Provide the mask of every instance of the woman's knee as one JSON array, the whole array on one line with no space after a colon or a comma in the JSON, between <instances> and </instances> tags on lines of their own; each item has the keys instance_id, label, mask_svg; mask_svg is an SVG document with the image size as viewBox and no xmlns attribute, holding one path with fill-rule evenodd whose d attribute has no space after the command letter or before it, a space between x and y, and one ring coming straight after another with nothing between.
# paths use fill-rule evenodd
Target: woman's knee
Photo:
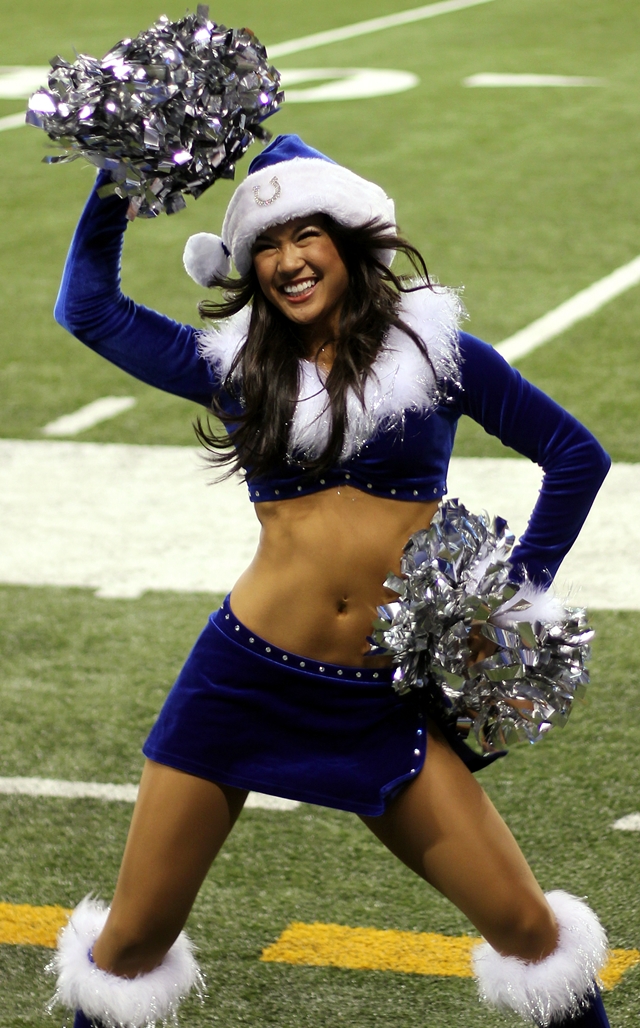
<instances>
[{"instance_id":1,"label":"woman's knee","mask_svg":"<svg viewBox=\"0 0 640 1028\"><path fill-rule=\"evenodd\" d=\"M181 925L168 920L157 917L143 921L124 920L110 916L104 928L93 947L92 958L98 967L115 975L123 977L132 977L149 972L160 964L180 933Z\"/></svg>"},{"instance_id":2,"label":"woman's knee","mask_svg":"<svg viewBox=\"0 0 640 1028\"><path fill-rule=\"evenodd\" d=\"M504 956L514 956L528 962L537 962L548 956L555 950L558 939L558 926L554 915L542 892L539 896L522 894L506 899L501 908L496 903L496 916L491 932L486 932L487 941Z\"/></svg>"}]
</instances>

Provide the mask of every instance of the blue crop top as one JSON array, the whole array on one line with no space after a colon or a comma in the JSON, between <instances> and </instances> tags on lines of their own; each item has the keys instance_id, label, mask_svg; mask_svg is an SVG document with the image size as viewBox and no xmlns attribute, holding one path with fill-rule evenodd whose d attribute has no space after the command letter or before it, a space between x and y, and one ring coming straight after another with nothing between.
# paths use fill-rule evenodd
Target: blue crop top
<instances>
[{"instance_id":1,"label":"blue crop top","mask_svg":"<svg viewBox=\"0 0 640 1028\"><path fill-rule=\"evenodd\" d=\"M507 445L543 467L543 484L530 521L512 556L519 577L524 571L535 583L548 584L575 540L611 463L606 453L586 428L507 364L492 347L455 328L451 307L433 300L428 331L419 331L435 358L436 369L447 373L449 398L439 403L433 383L416 373L411 361L422 360L414 343L382 355L378 391L371 405L376 416L354 417L355 435L340 461L319 479L308 480L294 460L286 462L266 479L248 475L249 496L255 502L290 498L346 483L374 495L401 500L433 500L445 495L448 466L459 416L467 414ZM176 322L125 297L120 290L120 261L128 203L113 196L100 200L93 189L78 225L67 259L55 311L58 322L95 351L140 380L208 407L220 385L224 372L225 326L204 333ZM321 410L297 427L302 448L322 432ZM418 330L422 299L411 303L406 319ZM226 359L242 338L235 317ZM309 402L323 390L307 382ZM313 364L301 376L318 375Z\"/></svg>"}]
</instances>

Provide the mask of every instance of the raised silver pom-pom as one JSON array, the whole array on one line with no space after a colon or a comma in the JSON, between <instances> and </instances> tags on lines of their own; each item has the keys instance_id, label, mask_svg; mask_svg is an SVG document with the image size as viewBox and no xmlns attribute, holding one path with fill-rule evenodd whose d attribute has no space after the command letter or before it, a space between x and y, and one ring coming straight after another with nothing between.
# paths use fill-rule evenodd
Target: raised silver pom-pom
<instances>
[{"instance_id":1,"label":"raised silver pom-pom","mask_svg":"<svg viewBox=\"0 0 640 1028\"><path fill-rule=\"evenodd\" d=\"M198 197L219 178L234 178L235 165L255 138L269 139L261 123L277 110L284 96L279 90L280 75L268 62L265 49L248 29L227 29L209 20L207 6L199 5L197 11L173 23L164 16L134 39L123 39L100 60L81 54L72 65L58 56L53 60L47 88L39 89L30 99L26 122L42 128L64 153L44 158L50 163L66 162L82 157L111 173L112 184L102 188L101 195L114 192L131 200L130 214L146 217L175 212L185 206L184 193Z\"/></svg>"},{"instance_id":2,"label":"raised silver pom-pom","mask_svg":"<svg viewBox=\"0 0 640 1028\"><path fill-rule=\"evenodd\" d=\"M394 658L393 686L401 694L413 689L425 689L433 716L474 739L482 752L497 750L521 740L535 742L553 726L566 724L574 699L583 694L589 680L586 667L593 635L584 609L567 607L531 584L516 585L508 579L512 568L508 558L515 540L504 519L473 515L458 500L443 503L429 528L413 534L405 549L401 564L402 577L391 575L384 584L399 594L399 600L378 608L379 620L375 623L374 642ZM473 626L495 645L494 654L473 664L468 638Z\"/></svg>"}]
</instances>

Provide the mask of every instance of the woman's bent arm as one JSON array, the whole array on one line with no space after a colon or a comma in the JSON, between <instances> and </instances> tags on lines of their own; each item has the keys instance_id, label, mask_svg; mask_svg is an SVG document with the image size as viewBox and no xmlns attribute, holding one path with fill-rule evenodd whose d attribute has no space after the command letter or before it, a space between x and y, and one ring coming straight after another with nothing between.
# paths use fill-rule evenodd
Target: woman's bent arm
<instances>
[{"instance_id":1,"label":"woman's bent arm","mask_svg":"<svg viewBox=\"0 0 640 1028\"><path fill-rule=\"evenodd\" d=\"M519 577L524 574L536 584L546 585L553 579L561 562L575 541L610 466L610 458L590 432L571 415L525 379L490 346L465 333L460 334L462 389L457 398L458 409L480 423L487 432L498 437L502 442L541 466L544 471L543 483L525 532L513 552L512 558Z\"/></svg>"},{"instance_id":2,"label":"woman's bent arm","mask_svg":"<svg viewBox=\"0 0 640 1028\"><path fill-rule=\"evenodd\" d=\"M208 407L217 384L210 365L199 355L195 329L176 322L125 297L120 290L120 263L124 231L127 226L127 201L116 197L98 198L97 189L109 181L108 175L101 173L83 211L70 248L54 312L57 321L76 337L113 363L144 382Z\"/></svg>"}]
</instances>

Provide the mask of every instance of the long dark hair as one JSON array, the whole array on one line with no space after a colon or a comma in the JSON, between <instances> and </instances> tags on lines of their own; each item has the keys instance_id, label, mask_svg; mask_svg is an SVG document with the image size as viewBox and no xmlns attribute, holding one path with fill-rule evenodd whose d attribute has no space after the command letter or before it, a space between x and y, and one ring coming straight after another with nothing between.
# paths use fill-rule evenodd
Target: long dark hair
<instances>
[{"instance_id":1,"label":"long dark hair","mask_svg":"<svg viewBox=\"0 0 640 1028\"><path fill-rule=\"evenodd\" d=\"M299 360L307 354L293 323L264 297L252 265L246 275L222 282L223 300L204 300L198 305L202 318L223 319L252 304L247 339L235 357L223 385L226 394L239 402L240 413L228 414L217 397L212 398L211 410L227 430L198 418L194 426L197 437L208 451L208 461L216 468L228 467L224 477L249 466L252 479L268 473L284 460L291 459L289 436L298 395ZM432 288L425 262L419 251L396 232L393 225L374 220L355 228L347 228L326 216L326 226L348 270L349 287L341 309L334 361L325 382L332 424L325 448L315 456L295 456L296 463L312 476L332 467L341 455L347 423L346 402L349 388L363 401L365 383L390 327L396 327L409 336L435 371L422 339L399 317L400 295L424 287ZM405 255L416 275L409 277L395 275L382 260L382 252L392 250Z\"/></svg>"}]
</instances>

